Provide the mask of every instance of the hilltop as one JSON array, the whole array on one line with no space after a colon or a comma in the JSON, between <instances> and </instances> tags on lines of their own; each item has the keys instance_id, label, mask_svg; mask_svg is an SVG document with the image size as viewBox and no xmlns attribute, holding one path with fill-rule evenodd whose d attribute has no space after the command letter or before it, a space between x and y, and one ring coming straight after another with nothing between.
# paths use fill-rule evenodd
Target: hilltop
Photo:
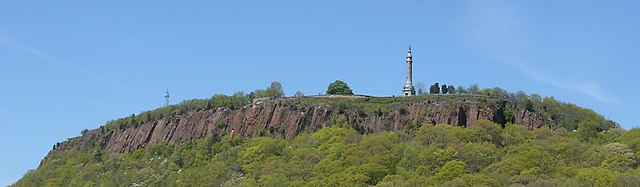
<instances>
[{"instance_id":1,"label":"hilltop","mask_svg":"<svg viewBox=\"0 0 640 187\"><path fill-rule=\"evenodd\" d=\"M638 136L637 130L626 132L615 123L588 109L535 95L513 94L496 88L482 90L477 94L437 94L408 97L332 96L303 96L283 98L256 98L254 94L217 95L209 99L191 100L112 121L97 129L82 131L82 135L56 144L37 170L28 172L16 185L20 186L65 185L77 186L82 185L192 185L197 184L266 186L335 184L370 185L460 185L481 183L491 186L534 183L567 184L581 182L573 172L602 172L598 169L614 172L611 176L612 180L639 177L634 174L624 174L637 168L637 142L630 137ZM609 151L610 146L622 150L622 160L607 161L609 153L614 160L618 153ZM601 152L602 159L585 163L580 159L598 157ZM302 165L295 171L286 170L296 163ZM419 177L409 183L400 182L413 177ZM452 175L445 172L461 172Z\"/></svg>"},{"instance_id":2,"label":"hilltop","mask_svg":"<svg viewBox=\"0 0 640 187\"><path fill-rule=\"evenodd\" d=\"M555 120L544 111L535 110L525 102L521 102L482 95L426 95L414 97L322 96L282 98L259 98L249 104L244 105L246 98L223 96L219 95L207 100L194 100L117 120L95 130L83 131L81 136L56 145L54 150L63 151L76 147L82 151L97 147L113 153L133 152L150 144L165 142L179 143L198 138L210 138L218 140L223 137L232 135L249 137L264 136L277 137L291 139L301 132L312 132L327 126L350 127L363 135L383 131L401 131L411 133L423 124L447 124L471 128L478 120L488 120L504 126L507 122L521 125L530 130L542 127L556 129L575 130L575 126L564 124L558 120L595 121L602 131L617 125L586 109L572 108L576 105L557 103L547 97L547 102L536 103L542 105L559 104L557 110L563 111L570 110L569 115L584 113L579 116L564 116L554 113Z\"/></svg>"}]
</instances>

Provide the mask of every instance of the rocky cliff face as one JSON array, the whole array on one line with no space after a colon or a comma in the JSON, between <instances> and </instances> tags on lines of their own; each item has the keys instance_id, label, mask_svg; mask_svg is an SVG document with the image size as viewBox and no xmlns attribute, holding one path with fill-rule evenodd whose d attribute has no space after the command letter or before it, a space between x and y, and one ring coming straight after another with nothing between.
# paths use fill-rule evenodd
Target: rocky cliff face
<instances>
[{"instance_id":1,"label":"rocky cliff face","mask_svg":"<svg viewBox=\"0 0 640 187\"><path fill-rule=\"evenodd\" d=\"M523 125L530 129L542 127L544 120L537 115L520 107L506 108L506 101L491 101L483 103L476 101L417 101L406 103L393 103L399 106L395 109L389 109L384 111L368 112L347 105L339 106L323 103L301 103L292 98L262 102L240 110L233 110L222 108L191 112L184 115L169 116L160 120L148 122L141 125L120 130L106 131L102 129L90 130L81 137L59 144L54 151L63 151L76 147L81 150L87 150L94 147L98 147L109 152L116 153L132 152L154 143L167 142L182 143L189 140L200 138L212 138L217 139L225 136L278 136L290 139L303 131L314 131L323 127L333 125L341 119L347 121L353 128L362 133L372 133L386 130L401 131L412 131L424 123L435 124L448 124L469 127L483 119L493 121L500 124L504 124L504 110L513 111L515 123Z\"/></svg>"}]
</instances>

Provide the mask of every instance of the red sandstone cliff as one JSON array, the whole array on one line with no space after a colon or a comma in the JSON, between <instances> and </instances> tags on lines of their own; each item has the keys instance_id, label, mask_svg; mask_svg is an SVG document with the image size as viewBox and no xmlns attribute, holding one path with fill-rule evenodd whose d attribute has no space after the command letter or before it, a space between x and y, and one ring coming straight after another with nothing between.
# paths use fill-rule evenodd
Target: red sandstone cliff
<instances>
[{"instance_id":1,"label":"red sandstone cliff","mask_svg":"<svg viewBox=\"0 0 640 187\"><path fill-rule=\"evenodd\" d=\"M86 150L96 146L109 152L116 153L131 152L151 144L168 141L176 143L180 143L197 138L219 138L233 132L237 136L257 136L264 135L279 136L289 139L303 131L314 131L323 127L333 125L336 117L340 115L345 116L351 126L362 133L371 133L386 130L408 131L416 128L422 123L439 124L447 124L470 127L479 120L484 119L504 124L503 112L507 103L500 101L494 101L489 105L473 101L452 102L448 101L431 101L403 103L399 103L402 107L398 109L369 113L359 110L339 109L334 105L320 103L310 104L298 104L292 99L285 99L265 102L239 110L233 110L222 108L192 112L184 115L178 115L166 117L160 120L148 122L141 125L120 130L111 130L106 132L100 129L90 130L81 137L59 144L54 151L63 151L76 147L81 150ZM515 107L508 109L513 112L515 123L523 125L530 129L542 127L544 120L534 113L526 110L522 107Z\"/></svg>"}]
</instances>

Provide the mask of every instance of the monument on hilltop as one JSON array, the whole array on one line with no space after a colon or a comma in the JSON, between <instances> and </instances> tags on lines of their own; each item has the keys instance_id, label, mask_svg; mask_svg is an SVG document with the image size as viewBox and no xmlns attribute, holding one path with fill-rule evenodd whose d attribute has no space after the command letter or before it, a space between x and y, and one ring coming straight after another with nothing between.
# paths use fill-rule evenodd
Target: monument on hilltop
<instances>
[{"instance_id":1,"label":"monument on hilltop","mask_svg":"<svg viewBox=\"0 0 640 187\"><path fill-rule=\"evenodd\" d=\"M406 57L406 83L402 91L402 95L405 96L415 96L416 94L415 89L412 83L412 61L411 46L409 46L408 53Z\"/></svg>"}]
</instances>

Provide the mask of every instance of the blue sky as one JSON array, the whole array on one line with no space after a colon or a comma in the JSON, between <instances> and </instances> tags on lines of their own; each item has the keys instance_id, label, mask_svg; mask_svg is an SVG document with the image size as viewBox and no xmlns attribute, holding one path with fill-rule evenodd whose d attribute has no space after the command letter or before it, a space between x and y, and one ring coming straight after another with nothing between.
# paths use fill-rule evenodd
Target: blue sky
<instances>
[{"instance_id":1,"label":"blue sky","mask_svg":"<svg viewBox=\"0 0 640 187\"><path fill-rule=\"evenodd\" d=\"M82 129L95 129L107 121L162 106L164 89L170 88L172 103L194 98L207 98L217 93L231 94L238 90L246 92L267 87L271 81L281 81L288 96L300 90L308 95L324 92L329 83L338 79L346 81L356 93L382 96L399 95L404 84L404 58L408 44L413 45L414 67L414 82L441 83L466 86L477 83L482 87L500 87L513 92L521 90L590 108L628 129L640 125L636 107L640 105L639 93L640 51L640 1L328 1L314 2L306 1L248 2L194 1L175 3L153 1L119 2L54 1L43 2L23 1L0 1L0 135L0 185L8 185L20 178L28 169L34 169L55 143L79 135Z\"/></svg>"}]
</instances>

